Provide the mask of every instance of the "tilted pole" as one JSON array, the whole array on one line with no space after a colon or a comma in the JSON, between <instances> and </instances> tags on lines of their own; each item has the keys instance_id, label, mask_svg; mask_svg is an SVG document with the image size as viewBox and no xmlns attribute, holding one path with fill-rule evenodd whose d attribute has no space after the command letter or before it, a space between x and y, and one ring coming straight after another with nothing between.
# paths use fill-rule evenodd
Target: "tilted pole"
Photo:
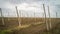
<instances>
[{"instance_id":1,"label":"tilted pole","mask_svg":"<svg viewBox=\"0 0 60 34\"><path fill-rule=\"evenodd\" d=\"M21 26L21 24L20 20L18 11L17 6L15 7L16 9L18 21L19 26Z\"/></svg>"},{"instance_id":2,"label":"tilted pole","mask_svg":"<svg viewBox=\"0 0 60 34\"><path fill-rule=\"evenodd\" d=\"M50 16L51 18L50 14L49 5L48 8L48 12L49 18L49 22L50 30L52 27L51 19Z\"/></svg>"},{"instance_id":3,"label":"tilted pole","mask_svg":"<svg viewBox=\"0 0 60 34\"><path fill-rule=\"evenodd\" d=\"M2 23L4 26L5 22L4 24L4 18L2 13L2 9L0 8L1 15L2 19Z\"/></svg>"},{"instance_id":4,"label":"tilted pole","mask_svg":"<svg viewBox=\"0 0 60 34\"><path fill-rule=\"evenodd\" d=\"M46 23L47 31L49 31L49 27L47 22L46 19L46 13L44 4L43 3L43 8L45 17L44 22Z\"/></svg>"}]
</instances>

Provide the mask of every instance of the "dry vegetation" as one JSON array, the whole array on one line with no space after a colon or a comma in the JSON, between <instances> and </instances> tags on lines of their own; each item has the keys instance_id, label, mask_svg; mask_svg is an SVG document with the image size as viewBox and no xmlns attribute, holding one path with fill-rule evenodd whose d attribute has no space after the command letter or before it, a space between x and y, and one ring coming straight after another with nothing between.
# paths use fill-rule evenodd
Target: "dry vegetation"
<instances>
[{"instance_id":1,"label":"dry vegetation","mask_svg":"<svg viewBox=\"0 0 60 34\"><path fill-rule=\"evenodd\" d=\"M7 32L8 31L9 32L12 31L11 33L8 34L44 34L44 33L47 34L47 32L46 32L46 24L44 23L44 18L20 18L20 21L22 26L18 27L18 21L17 18L10 18L8 19L8 18L4 18L5 25L2 26L2 21L0 17L0 29L2 29L3 32L5 32L5 31ZM57 27L57 26L60 26L56 24L60 24L60 18L51 18L52 26L53 27L52 30L50 30L48 33L52 33L51 31L53 30L53 32L55 31L54 29L56 29L60 31L59 29L59 27ZM49 23L49 21L47 17L47 23ZM7 29L7 31L6 30L3 30L3 29ZM53 33L53 34L55 34ZM57 25L57 26L56 25ZM56 26L56 27L55 26Z\"/></svg>"}]
</instances>

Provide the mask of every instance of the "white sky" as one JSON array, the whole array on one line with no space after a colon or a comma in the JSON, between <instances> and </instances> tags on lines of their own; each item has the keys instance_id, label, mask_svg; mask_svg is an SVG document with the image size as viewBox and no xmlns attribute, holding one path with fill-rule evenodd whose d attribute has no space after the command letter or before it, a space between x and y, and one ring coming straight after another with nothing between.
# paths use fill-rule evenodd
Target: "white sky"
<instances>
[{"instance_id":1,"label":"white sky","mask_svg":"<svg viewBox=\"0 0 60 34\"><path fill-rule=\"evenodd\" d=\"M0 8L2 8L2 12L3 12L3 14L5 17L16 17L17 15L16 14L15 6L17 6L18 7L18 10L20 15L21 14L22 17L27 17L28 16L28 17L34 17L34 13L35 13L35 17L42 17L43 16L43 13L44 11L43 11L43 4L45 4L45 10L46 10L46 13L48 18L48 7L47 7L49 5L50 8L49 8L50 9L51 17L56 17L55 15L56 15L56 11L58 13L58 17L60 18L60 2L59 2L60 0L44 0L44 1L43 0L0 0ZM20 12L22 12L20 13ZM21 14L22 13L22 14Z\"/></svg>"}]
</instances>

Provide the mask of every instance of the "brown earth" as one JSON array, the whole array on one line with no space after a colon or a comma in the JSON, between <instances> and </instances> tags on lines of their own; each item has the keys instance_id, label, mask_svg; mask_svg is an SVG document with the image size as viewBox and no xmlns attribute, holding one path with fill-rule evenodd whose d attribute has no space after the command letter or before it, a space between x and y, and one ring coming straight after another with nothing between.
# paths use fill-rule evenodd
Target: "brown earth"
<instances>
[{"instance_id":1,"label":"brown earth","mask_svg":"<svg viewBox=\"0 0 60 34\"><path fill-rule=\"evenodd\" d=\"M11 17L9 18L5 17L4 20L5 25L3 25L4 29L6 26L6 28L10 28L18 26L19 22L18 24L18 21L16 17ZM36 23L40 22L44 23L44 18L20 18L21 25L33 24ZM60 18L51 18L52 25L53 25L60 22ZM1 21L2 18L0 16L0 29L2 26L2 19ZM48 18L47 17L47 22L49 22Z\"/></svg>"}]
</instances>

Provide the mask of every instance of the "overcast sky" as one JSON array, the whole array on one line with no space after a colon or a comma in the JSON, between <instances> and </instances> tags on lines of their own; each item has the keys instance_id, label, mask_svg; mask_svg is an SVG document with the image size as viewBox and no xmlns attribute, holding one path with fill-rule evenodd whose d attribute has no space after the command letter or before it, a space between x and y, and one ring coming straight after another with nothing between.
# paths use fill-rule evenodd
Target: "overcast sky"
<instances>
[{"instance_id":1,"label":"overcast sky","mask_svg":"<svg viewBox=\"0 0 60 34\"><path fill-rule=\"evenodd\" d=\"M48 18L48 7L46 6L49 6L51 17L56 17L56 11L58 14L59 19L60 17L60 0L0 0L0 8L2 8L3 15L6 17L9 16L10 17L14 16L13 17L17 16L16 13L15 6L19 7L18 8L19 14L22 14L23 18L25 15L25 17L29 16L27 17L34 17L34 13L35 11L35 16L38 17L42 17L44 12L43 8L43 4L45 4L45 8L47 16Z\"/></svg>"}]
</instances>

